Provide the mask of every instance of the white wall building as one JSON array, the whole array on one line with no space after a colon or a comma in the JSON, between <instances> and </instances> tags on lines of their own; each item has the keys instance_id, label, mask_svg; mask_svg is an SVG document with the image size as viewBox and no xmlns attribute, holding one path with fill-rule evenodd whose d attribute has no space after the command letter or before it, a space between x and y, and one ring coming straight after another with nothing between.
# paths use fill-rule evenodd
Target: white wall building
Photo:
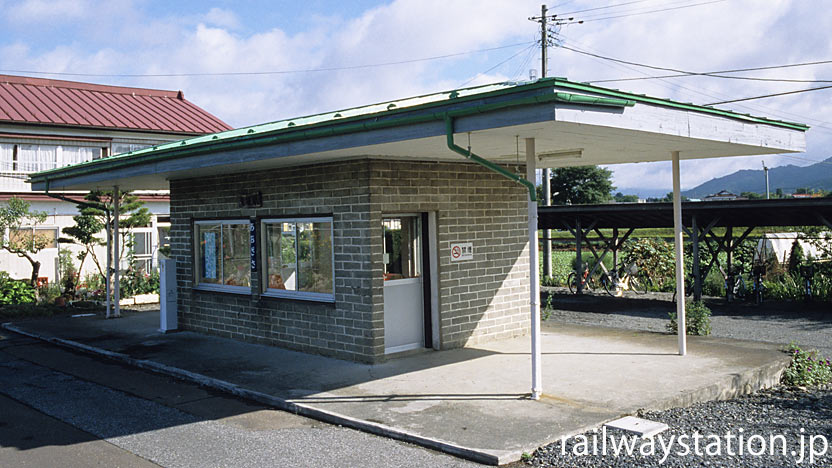
<instances>
[{"instance_id":1,"label":"white wall building","mask_svg":"<svg viewBox=\"0 0 832 468\"><path fill-rule=\"evenodd\" d=\"M6 203L12 196L28 200L32 210L47 212L48 217L44 223L29 228L50 239L47 247L33 257L41 263L39 278L52 282L57 280L59 250L66 249L79 252L83 247L57 242L64 228L74 225L73 216L79 213L74 204L53 197L43 192L32 192L26 180L29 174L113 156L171 141L231 129L228 125L185 99L182 92L122 87L5 75L0 75L0 203ZM134 230L134 254L138 264L146 268L156 267L159 246L164 243L169 223L169 197L167 192L137 192L152 215L150 224ZM0 254L0 268L15 278L27 279L31 274L31 264L26 260L3 250ZM85 194L81 191L50 194L81 200ZM94 263L88 258L81 276L97 271ZM98 254L102 262L107 250L101 247ZM15 233L4 232L4 240Z\"/></svg>"}]
</instances>

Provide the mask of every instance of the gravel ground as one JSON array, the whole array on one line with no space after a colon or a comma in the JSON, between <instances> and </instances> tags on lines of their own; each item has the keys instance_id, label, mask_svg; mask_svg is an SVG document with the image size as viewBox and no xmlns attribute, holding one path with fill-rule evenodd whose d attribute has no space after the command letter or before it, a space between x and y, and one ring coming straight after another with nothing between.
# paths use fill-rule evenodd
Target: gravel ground
<instances>
[{"instance_id":1,"label":"gravel ground","mask_svg":"<svg viewBox=\"0 0 832 468\"><path fill-rule=\"evenodd\" d=\"M732 400L701 403L688 407L656 412L646 412L637 416L669 424L669 429L651 440L627 438L636 441L634 455L614 455L609 442L611 437L620 442L625 433L613 430L606 431L607 453L602 455L604 433L599 429L540 448L523 465L548 467L697 467L701 466L774 468L803 466L832 467L832 386L812 389L770 389ZM767 302L761 305L742 303L727 303L722 298L704 298L712 313L713 336L754 340L784 344L795 342L805 349L817 349L826 356L832 356L832 308L827 304L781 303ZM571 323L664 332L668 313L674 309L670 294L652 293L641 296L629 293L621 298L591 293L583 297L572 295L564 288L543 288L552 296L549 323ZM761 438L751 436L763 436L765 452L759 455ZM698 433L700 437L698 456L695 444ZM738 453L742 434L743 454ZM782 439L786 443L785 456L782 451ZM600 454L595 455L595 440ZM687 453L682 441L688 445ZM665 458L665 446L669 455ZM783 439L771 437L781 435Z\"/></svg>"},{"instance_id":2,"label":"gravel ground","mask_svg":"<svg viewBox=\"0 0 832 468\"><path fill-rule=\"evenodd\" d=\"M832 307L829 303L765 302L760 305L744 302L727 303L723 298L703 298L712 311L712 335L718 337L755 340L786 345L793 341L805 349L816 349L825 356L832 357ZM604 294L590 293L581 297L572 294L565 288L542 288L546 292L552 294L552 304L551 315L548 321L554 323L558 322L663 332L668 321L668 313L676 309L669 293L649 293L641 296L628 292L625 297L615 298Z\"/></svg>"},{"instance_id":3,"label":"gravel ground","mask_svg":"<svg viewBox=\"0 0 832 468\"><path fill-rule=\"evenodd\" d=\"M827 389L772 389L729 401L700 403L688 408L678 408L665 411L643 413L638 416L668 424L670 428L652 439L652 445L645 439L638 439L610 429L606 434L606 440L620 440L622 436L636 442L633 456L622 453L615 457L608 441L607 456L602 455L602 431L590 432L538 449L524 465L546 467L688 467L710 466L728 468L739 467L745 468L756 467L767 468L801 466L832 467L832 390ZM598 455L594 455L593 440L598 440ZM698 451L696 447L696 434L701 435ZM689 446L687 455L681 441ZM785 440L785 456L782 452Z\"/></svg>"}]
</instances>

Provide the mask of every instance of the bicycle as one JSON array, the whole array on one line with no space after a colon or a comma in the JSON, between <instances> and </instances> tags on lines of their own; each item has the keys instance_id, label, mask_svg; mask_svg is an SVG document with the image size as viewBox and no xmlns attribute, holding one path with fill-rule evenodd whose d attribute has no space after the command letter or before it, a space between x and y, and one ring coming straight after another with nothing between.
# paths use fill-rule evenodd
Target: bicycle
<instances>
[{"instance_id":1,"label":"bicycle","mask_svg":"<svg viewBox=\"0 0 832 468\"><path fill-rule=\"evenodd\" d=\"M732 267L727 275L724 275L725 280L724 284L726 292L726 298L729 302L735 299L744 299L748 292L742 273L739 269Z\"/></svg>"},{"instance_id":2,"label":"bicycle","mask_svg":"<svg viewBox=\"0 0 832 468\"><path fill-rule=\"evenodd\" d=\"M621 296L625 290L632 290L638 294L646 294L649 280L645 274L640 272L636 263L632 263L626 266L622 264L617 268L615 268L608 274L603 275L601 278L602 285L607 293L612 296Z\"/></svg>"},{"instance_id":3,"label":"bicycle","mask_svg":"<svg viewBox=\"0 0 832 468\"><path fill-rule=\"evenodd\" d=\"M584 291L592 291L594 288L594 280L590 277L588 265L587 265L584 270L582 275L580 277L580 282ZM573 271L568 275L567 279L567 283L570 293L577 294L578 286L578 277L577 272Z\"/></svg>"},{"instance_id":4,"label":"bicycle","mask_svg":"<svg viewBox=\"0 0 832 468\"><path fill-rule=\"evenodd\" d=\"M799 265L799 271L804 283L804 298L805 302L811 302L813 298L813 292L812 288L813 284L814 269L814 265L815 264L811 263L807 265Z\"/></svg>"},{"instance_id":5,"label":"bicycle","mask_svg":"<svg viewBox=\"0 0 832 468\"><path fill-rule=\"evenodd\" d=\"M752 267L753 281L753 285L752 296L756 304L761 304L763 301L766 288L763 282L763 277L766 271L766 265L757 263Z\"/></svg>"}]
</instances>

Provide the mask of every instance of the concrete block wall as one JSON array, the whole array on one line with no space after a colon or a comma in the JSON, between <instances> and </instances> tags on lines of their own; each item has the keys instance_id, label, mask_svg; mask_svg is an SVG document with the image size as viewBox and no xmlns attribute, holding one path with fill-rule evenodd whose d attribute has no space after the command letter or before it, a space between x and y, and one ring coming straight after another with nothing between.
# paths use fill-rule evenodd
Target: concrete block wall
<instances>
[{"instance_id":1,"label":"concrete block wall","mask_svg":"<svg viewBox=\"0 0 832 468\"><path fill-rule=\"evenodd\" d=\"M384 338L372 336L373 310L371 284L369 220L369 161L320 165L223 176L171 181L171 255L177 262L179 322L182 328L241 340L272 345L351 360L370 362L375 359L374 344ZM247 219L306 215L332 215L334 231L335 304L260 296L260 277L253 273L251 295L202 291L194 289L193 221L203 219ZM262 192L263 203L261 208L239 208L239 196Z\"/></svg>"},{"instance_id":2,"label":"concrete block wall","mask_svg":"<svg viewBox=\"0 0 832 468\"><path fill-rule=\"evenodd\" d=\"M471 163L427 162L372 160L370 173L371 225L372 249L372 263L377 270L372 277L374 317L383 312L381 221L385 214L437 212L437 229L439 276L440 348L447 349L518 336L529 332L528 241L527 190L522 186L482 167ZM454 242L473 242L475 259L469 261L451 262L450 244ZM383 327L383 314L380 323L374 321L374 327ZM524 166L510 169L524 173Z\"/></svg>"},{"instance_id":3,"label":"concrete block wall","mask_svg":"<svg viewBox=\"0 0 832 468\"><path fill-rule=\"evenodd\" d=\"M376 362L384 359L384 327L382 217L386 214L437 212L440 310L440 348L447 349L525 334L529 330L528 295L527 191L521 186L474 164L411 162L369 159L251 173L171 181L171 255L177 262L179 322L182 328L227 337L364 362ZM273 298L260 296L260 277L252 274L252 294L219 293L194 289L193 221L208 219L251 219L312 215L332 215L334 232L335 304ZM474 242L474 261L450 262L451 242ZM262 208L239 208L239 196L262 192Z\"/></svg>"}]
</instances>

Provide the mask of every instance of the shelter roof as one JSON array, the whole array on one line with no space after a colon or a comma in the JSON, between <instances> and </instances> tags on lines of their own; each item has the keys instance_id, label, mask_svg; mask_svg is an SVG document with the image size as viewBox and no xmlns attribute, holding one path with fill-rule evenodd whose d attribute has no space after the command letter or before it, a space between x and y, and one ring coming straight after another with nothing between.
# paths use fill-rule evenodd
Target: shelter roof
<instances>
[{"instance_id":1,"label":"shelter roof","mask_svg":"<svg viewBox=\"0 0 832 468\"><path fill-rule=\"evenodd\" d=\"M212 133L228 130L232 128L216 117L185 99L182 91L172 91L103 85L69 81L6 75L0 75L0 123L79 127L172 133L185 135Z\"/></svg>"},{"instance_id":2,"label":"shelter roof","mask_svg":"<svg viewBox=\"0 0 832 468\"><path fill-rule=\"evenodd\" d=\"M788 226L826 226L832 228L832 198L808 199L740 200L724 201L682 202L683 225L691 226L692 217L697 217L697 224L703 227L713 222L715 227ZM597 228L673 228L673 203L620 203L622 204L543 206L538 208L538 224L540 229L565 229L564 221L574 226L576 219L580 219L583 229L593 225Z\"/></svg>"},{"instance_id":3,"label":"shelter roof","mask_svg":"<svg viewBox=\"0 0 832 468\"><path fill-rule=\"evenodd\" d=\"M169 143L114 157L32 175L33 189L45 189L47 179L54 188L90 189L96 181L118 182L121 186L142 189L166 188L167 180L221 173L253 171L363 157L378 157L429 161L462 159L446 148L447 118L453 118L452 133L467 133L472 151L493 162L512 163L519 159L519 138L535 138L540 160L538 167L667 160L671 151L679 151L682 159L802 151L805 147L805 125L763 118L714 108L649 97L555 78L546 78L534 82L493 84L421 96L268 123ZM269 145L269 152L254 150Z\"/></svg>"}]
</instances>

